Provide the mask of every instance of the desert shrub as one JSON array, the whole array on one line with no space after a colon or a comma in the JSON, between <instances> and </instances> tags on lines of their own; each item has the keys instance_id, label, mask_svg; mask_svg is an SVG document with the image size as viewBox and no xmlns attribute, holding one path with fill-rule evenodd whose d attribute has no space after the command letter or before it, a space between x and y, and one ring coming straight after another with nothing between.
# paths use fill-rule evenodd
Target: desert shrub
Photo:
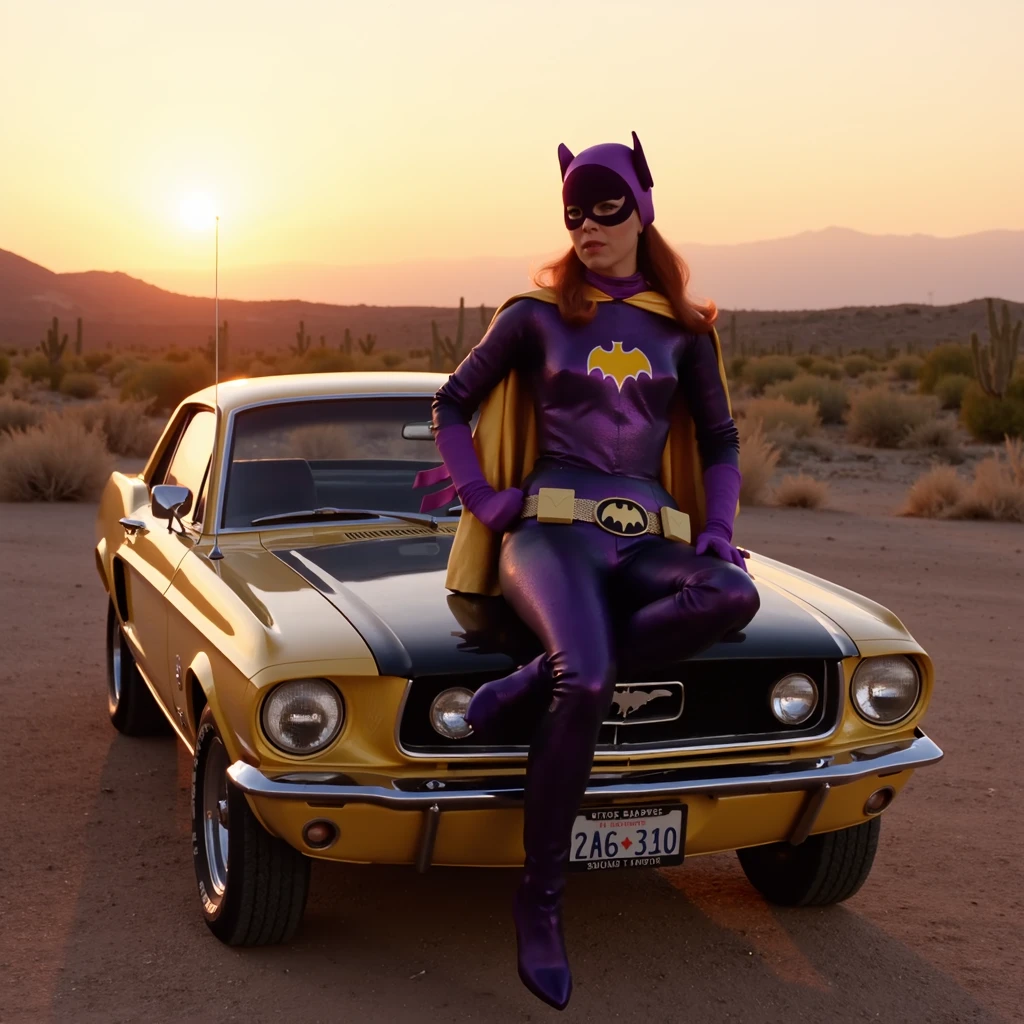
<instances>
[{"instance_id":1,"label":"desert shrub","mask_svg":"<svg viewBox=\"0 0 1024 1024\"><path fill-rule=\"evenodd\" d=\"M845 358L843 362L843 369L846 375L850 377L857 378L866 372L874 368L875 364L873 360L866 356L861 354L854 354Z\"/></svg>"},{"instance_id":2,"label":"desert shrub","mask_svg":"<svg viewBox=\"0 0 1024 1024\"><path fill-rule=\"evenodd\" d=\"M788 428L796 438L812 435L820 424L820 417L816 403L797 404L785 398L777 397L752 398L744 404L744 414L747 419L762 421L766 435L771 439L772 432L779 428Z\"/></svg>"},{"instance_id":3,"label":"desert shrub","mask_svg":"<svg viewBox=\"0 0 1024 1024\"><path fill-rule=\"evenodd\" d=\"M149 455L161 434L162 424L161 419L149 417L149 401L127 401L105 400L76 408L73 413L88 429L97 430L103 435L107 449L114 454L132 457L144 457Z\"/></svg>"},{"instance_id":4,"label":"desert shrub","mask_svg":"<svg viewBox=\"0 0 1024 1024\"><path fill-rule=\"evenodd\" d=\"M848 423L848 436L851 441L888 448L897 447L911 430L934 416L934 401L918 396L910 396L896 393L885 387L876 387L861 391L852 397Z\"/></svg>"},{"instance_id":5,"label":"desert shrub","mask_svg":"<svg viewBox=\"0 0 1024 1024\"><path fill-rule=\"evenodd\" d=\"M353 357L334 349L318 348L308 350L304 356L292 358L285 372L294 373L317 372L348 372L357 368Z\"/></svg>"},{"instance_id":6,"label":"desert shrub","mask_svg":"<svg viewBox=\"0 0 1024 1024\"><path fill-rule=\"evenodd\" d=\"M1019 439L1009 439L1005 441L1005 463L996 453L976 465L973 479L965 494L949 514L952 518L987 519L1024 523L1024 443Z\"/></svg>"},{"instance_id":7,"label":"desert shrub","mask_svg":"<svg viewBox=\"0 0 1024 1024\"><path fill-rule=\"evenodd\" d=\"M99 382L94 374L82 372L69 372L63 376L59 389L62 393L77 398L93 398L99 391Z\"/></svg>"},{"instance_id":8,"label":"desert shrub","mask_svg":"<svg viewBox=\"0 0 1024 1024\"><path fill-rule=\"evenodd\" d=\"M165 353L164 358L167 362L176 363L186 363L195 356L195 353L190 351L171 348Z\"/></svg>"},{"instance_id":9,"label":"desert shrub","mask_svg":"<svg viewBox=\"0 0 1024 1024\"><path fill-rule=\"evenodd\" d=\"M786 380L790 380L797 376L800 368L792 358L780 355L767 355L749 359L743 369L743 379L748 385L754 394L761 394L767 385Z\"/></svg>"},{"instance_id":10,"label":"desert shrub","mask_svg":"<svg viewBox=\"0 0 1024 1024\"><path fill-rule=\"evenodd\" d=\"M934 387L933 392L939 400L942 409L959 409L966 389L972 379L964 374L956 374L947 374L937 380Z\"/></svg>"},{"instance_id":11,"label":"desert shrub","mask_svg":"<svg viewBox=\"0 0 1024 1024\"><path fill-rule=\"evenodd\" d=\"M817 508L826 502L828 495L828 486L826 482L818 480L802 472L798 474L785 476L774 489L774 500L776 504L786 507Z\"/></svg>"},{"instance_id":12,"label":"desert shrub","mask_svg":"<svg viewBox=\"0 0 1024 1024\"><path fill-rule=\"evenodd\" d=\"M767 493L769 484L781 454L768 440L765 434L763 424L760 420L742 420L737 424L740 438L739 465L742 478L740 497L741 504L754 505L763 504Z\"/></svg>"},{"instance_id":13,"label":"desert shrub","mask_svg":"<svg viewBox=\"0 0 1024 1024\"><path fill-rule=\"evenodd\" d=\"M727 375L727 379L731 382L739 382L742 378L745 367L748 361L748 357L744 356L732 356L726 361Z\"/></svg>"},{"instance_id":14,"label":"desert shrub","mask_svg":"<svg viewBox=\"0 0 1024 1024\"><path fill-rule=\"evenodd\" d=\"M843 370L837 363L830 359L816 357L811 363L807 371L816 376L823 377L835 380L840 380L843 376Z\"/></svg>"},{"instance_id":15,"label":"desert shrub","mask_svg":"<svg viewBox=\"0 0 1024 1024\"><path fill-rule=\"evenodd\" d=\"M807 374L801 374L793 380L770 386L765 393L770 397L780 397L797 404L816 402L822 423L839 423L849 403L847 391L843 383Z\"/></svg>"},{"instance_id":16,"label":"desert shrub","mask_svg":"<svg viewBox=\"0 0 1024 1024\"><path fill-rule=\"evenodd\" d=\"M977 381L971 381L963 394L960 410L961 422L974 439L994 443L1001 441L1005 437L1024 437L1024 379L1016 378L1009 385L1005 396L998 398L985 394Z\"/></svg>"},{"instance_id":17,"label":"desert shrub","mask_svg":"<svg viewBox=\"0 0 1024 1024\"><path fill-rule=\"evenodd\" d=\"M189 395L213 383L213 368L203 360L195 358L186 363L168 363L163 361L140 363L127 373L121 386L121 398L151 400L153 412L169 412Z\"/></svg>"},{"instance_id":18,"label":"desert shrub","mask_svg":"<svg viewBox=\"0 0 1024 1024\"><path fill-rule=\"evenodd\" d=\"M908 449L952 449L958 446L959 440L955 423L947 419L932 418L910 429L900 443L900 447Z\"/></svg>"},{"instance_id":19,"label":"desert shrub","mask_svg":"<svg viewBox=\"0 0 1024 1024\"><path fill-rule=\"evenodd\" d=\"M245 374L248 378L274 375L278 372L273 366L258 358L252 360L248 366Z\"/></svg>"},{"instance_id":20,"label":"desert shrub","mask_svg":"<svg viewBox=\"0 0 1024 1024\"><path fill-rule=\"evenodd\" d=\"M0 441L0 501L85 501L95 499L112 471L113 456L106 449L102 435L97 431L91 431L75 416L49 416L41 424L8 435Z\"/></svg>"},{"instance_id":21,"label":"desert shrub","mask_svg":"<svg viewBox=\"0 0 1024 1024\"><path fill-rule=\"evenodd\" d=\"M859 385L863 388L875 388L881 386L886 383L887 378L884 371L876 369L872 369L866 371L857 378Z\"/></svg>"},{"instance_id":22,"label":"desert shrub","mask_svg":"<svg viewBox=\"0 0 1024 1024\"><path fill-rule=\"evenodd\" d=\"M3 384L6 380L10 372L11 366L10 358L6 354L0 353L0 384Z\"/></svg>"},{"instance_id":23,"label":"desert shrub","mask_svg":"<svg viewBox=\"0 0 1024 1024\"><path fill-rule=\"evenodd\" d=\"M18 430L23 430L39 423L42 418L42 411L38 406L7 396L0 396L0 436Z\"/></svg>"},{"instance_id":24,"label":"desert shrub","mask_svg":"<svg viewBox=\"0 0 1024 1024\"><path fill-rule=\"evenodd\" d=\"M389 370L397 370L405 361L405 355L400 352L386 352L381 354L381 359L384 369Z\"/></svg>"},{"instance_id":25,"label":"desert shrub","mask_svg":"<svg viewBox=\"0 0 1024 1024\"><path fill-rule=\"evenodd\" d=\"M969 347L955 343L946 343L936 347L928 353L924 360L919 377L920 391L931 395L939 378L951 374L962 374L971 378L975 377L972 352Z\"/></svg>"},{"instance_id":26,"label":"desert shrub","mask_svg":"<svg viewBox=\"0 0 1024 1024\"><path fill-rule=\"evenodd\" d=\"M937 518L945 514L960 502L966 490L966 483L951 466L939 466L930 470L915 481L909 490L905 504L901 511L902 515Z\"/></svg>"},{"instance_id":27,"label":"desert shrub","mask_svg":"<svg viewBox=\"0 0 1024 1024\"><path fill-rule=\"evenodd\" d=\"M810 354L806 353L799 356L795 357L795 361L802 370L809 370L815 361L815 357Z\"/></svg>"},{"instance_id":28,"label":"desert shrub","mask_svg":"<svg viewBox=\"0 0 1024 1024\"><path fill-rule=\"evenodd\" d=\"M909 354L897 358L890 366L893 379L901 381L913 381L918 379L923 366L923 359L915 355Z\"/></svg>"},{"instance_id":29,"label":"desert shrub","mask_svg":"<svg viewBox=\"0 0 1024 1024\"><path fill-rule=\"evenodd\" d=\"M126 377L138 367L140 361L132 357L122 355L110 358L97 369L113 383L119 385L123 383Z\"/></svg>"},{"instance_id":30,"label":"desert shrub","mask_svg":"<svg viewBox=\"0 0 1024 1024\"><path fill-rule=\"evenodd\" d=\"M86 371L95 373L112 359L112 353L104 351L95 351L84 354L83 359Z\"/></svg>"},{"instance_id":31,"label":"desert shrub","mask_svg":"<svg viewBox=\"0 0 1024 1024\"><path fill-rule=\"evenodd\" d=\"M28 380L36 383L50 380L50 361L42 352L34 352L25 357L19 362L18 367L22 375Z\"/></svg>"}]
</instances>

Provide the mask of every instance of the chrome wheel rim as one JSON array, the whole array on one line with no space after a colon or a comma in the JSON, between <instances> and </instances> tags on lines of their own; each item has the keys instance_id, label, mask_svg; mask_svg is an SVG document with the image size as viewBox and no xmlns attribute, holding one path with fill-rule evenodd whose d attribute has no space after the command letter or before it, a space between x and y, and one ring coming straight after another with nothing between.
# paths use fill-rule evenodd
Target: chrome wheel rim
<instances>
[{"instance_id":1,"label":"chrome wheel rim","mask_svg":"<svg viewBox=\"0 0 1024 1024\"><path fill-rule=\"evenodd\" d=\"M110 631L110 654L111 662L108 683L109 698L113 707L118 707L122 691L122 645L123 641L120 627L116 614L112 613Z\"/></svg>"},{"instance_id":2,"label":"chrome wheel rim","mask_svg":"<svg viewBox=\"0 0 1024 1024\"><path fill-rule=\"evenodd\" d=\"M205 761L203 784L203 825L207 866L211 885L216 895L222 896L227 885L229 829L228 814L228 783L227 776L228 760L225 749L219 738L211 738Z\"/></svg>"}]
</instances>

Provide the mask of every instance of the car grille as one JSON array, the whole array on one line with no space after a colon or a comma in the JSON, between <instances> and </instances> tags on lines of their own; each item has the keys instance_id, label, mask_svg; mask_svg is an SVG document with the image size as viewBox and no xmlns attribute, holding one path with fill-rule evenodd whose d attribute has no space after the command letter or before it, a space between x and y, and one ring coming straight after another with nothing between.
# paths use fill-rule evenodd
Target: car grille
<instances>
[{"instance_id":1,"label":"car grille","mask_svg":"<svg viewBox=\"0 0 1024 1024\"><path fill-rule=\"evenodd\" d=\"M683 684L682 714L665 721L660 708L678 708L678 703L666 695L659 706L654 700L630 712L625 720L610 725L607 719L620 718L621 708L609 712L598 738L597 752L627 753L667 749L672 750L736 744L788 743L829 734L838 722L841 703L839 663L804 659L749 660L690 662L677 677ZM400 747L409 754L425 756L474 756L526 752L532 733L551 698L548 689L522 702L510 712L494 742L484 747L471 736L463 740L451 740L437 734L429 723L429 709L434 698L448 687L461 686L473 690L495 676L462 675L457 676L425 676L411 679L400 716L398 735ZM798 726L783 726L772 714L768 698L773 685L785 675L800 672L815 680L820 700L810 720ZM647 688L673 690L672 681L660 684L644 684Z\"/></svg>"}]
</instances>

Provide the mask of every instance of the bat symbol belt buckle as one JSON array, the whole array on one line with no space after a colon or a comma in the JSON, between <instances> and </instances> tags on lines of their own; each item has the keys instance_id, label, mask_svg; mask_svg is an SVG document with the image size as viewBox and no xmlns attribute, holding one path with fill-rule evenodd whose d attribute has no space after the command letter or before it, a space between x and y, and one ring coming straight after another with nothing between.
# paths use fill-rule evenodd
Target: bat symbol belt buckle
<instances>
[{"instance_id":1,"label":"bat symbol belt buckle","mask_svg":"<svg viewBox=\"0 0 1024 1024\"><path fill-rule=\"evenodd\" d=\"M595 521L604 530L618 536L631 536L647 533L649 521L648 511L641 504L626 498L612 497L600 501L595 510Z\"/></svg>"}]
</instances>

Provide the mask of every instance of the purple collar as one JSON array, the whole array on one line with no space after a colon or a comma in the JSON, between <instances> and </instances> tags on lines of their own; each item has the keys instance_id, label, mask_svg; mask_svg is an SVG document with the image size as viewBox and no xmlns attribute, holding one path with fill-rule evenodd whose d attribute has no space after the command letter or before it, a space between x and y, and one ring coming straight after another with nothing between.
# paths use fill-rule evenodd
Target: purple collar
<instances>
[{"instance_id":1,"label":"purple collar","mask_svg":"<svg viewBox=\"0 0 1024 1024\"><path fill-rule=\"evenodd\" d=\"M610 277L596 272L588 268L584 270L586 279L590 284L604 292L614 299L624 299L649 289L640 271L629 277Z\"/></svg>"}]
</instances>

